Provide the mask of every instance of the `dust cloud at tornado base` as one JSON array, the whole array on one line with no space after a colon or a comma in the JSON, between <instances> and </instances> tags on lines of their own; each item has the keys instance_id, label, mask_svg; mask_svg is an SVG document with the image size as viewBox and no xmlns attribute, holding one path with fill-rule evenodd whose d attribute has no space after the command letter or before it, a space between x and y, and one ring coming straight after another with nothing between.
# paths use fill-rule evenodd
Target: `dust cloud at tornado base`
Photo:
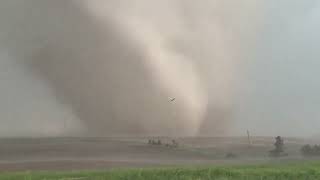
<instances>
[{"instance_id":1,"label":"dust cloud at tornado base","mask_svg":"<svg viewBox=\"0 0 320 180\"><path fill-rule=\"evenodd\" d=\"M90 1L36 0L23 1L15 0L3 0L0 7L0 19L2 26L0 37L3 41L0 47L3 55L2 62L5 66L11 66L18 89L19 96L8 94L16 98L9 113L5 118L10 122L8 126L15 130L7 132L23 135L33 134L52 135L62 134L69 130L82 135L102 136L107 135L169 135L173 136L184 135L224 135L228 130L233 110L233 95L237 88L235 83L241 74L241 69L247 49L252 45L253 31L256 27L257 6L254 0L244 0L240 2L216 0L212 1L206 0L200 2L175 0L155 1L142 0L138 2L109 0L105 1L94 0ZM20 126L25 120L30 124L27 130ZM30 101L24 106L17 106L21 101ZM170 98L177 98L173 103Z\"/></svg>"}]
</instances>

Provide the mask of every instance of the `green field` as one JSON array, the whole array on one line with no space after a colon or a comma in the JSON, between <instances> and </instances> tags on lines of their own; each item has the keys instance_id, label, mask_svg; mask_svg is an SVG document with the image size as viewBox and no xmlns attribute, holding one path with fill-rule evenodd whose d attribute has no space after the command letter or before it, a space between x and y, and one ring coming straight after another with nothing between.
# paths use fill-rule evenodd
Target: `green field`
<instances>
[{"instance_id":1,"label":"green field","mask_svg":"<svg viewBox=\"0 0 320 180\"><path fill-rule=\"evenodd\" d=\"M192 168L188 167L184 168L175 168L143 169L118 169L102 171L92 171L70 172L38 172L0 173L0 180L165 180L169 179L178 180L207 180L211 179L216 180L287 180L302 180L306 179L311 180L316 179L320 179L320 162L298 162L300 163L280 164L274 164L251 166L240 166L218 167L202 167Z\"/></svg>"}]
</instances>

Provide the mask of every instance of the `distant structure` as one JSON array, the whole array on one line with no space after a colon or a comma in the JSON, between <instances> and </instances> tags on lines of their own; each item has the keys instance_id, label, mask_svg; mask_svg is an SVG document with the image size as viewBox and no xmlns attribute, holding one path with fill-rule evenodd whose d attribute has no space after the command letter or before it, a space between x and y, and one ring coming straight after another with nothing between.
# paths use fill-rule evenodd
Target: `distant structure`
<instances>
[{"instance_id":1,"label":"distant structure","mask_svg":"<svg viewBox=\"0 0 320 180\"><path fill-rule=\"evenodd\" d=\"M252 143L249 130L247 130L247 134L248 142L248 146L251 147Z\"/></svg>"}]
</instances>

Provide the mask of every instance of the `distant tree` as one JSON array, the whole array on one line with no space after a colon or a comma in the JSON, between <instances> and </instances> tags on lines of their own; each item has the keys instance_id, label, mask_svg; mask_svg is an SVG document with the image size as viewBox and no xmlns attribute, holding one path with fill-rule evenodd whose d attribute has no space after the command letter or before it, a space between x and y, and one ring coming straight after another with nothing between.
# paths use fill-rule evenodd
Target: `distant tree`
<instances>
[{"instance_id":1,"label":"distant tree","mask_svg":"<svg viewBox=\"0 0 320 180\"><path fill-rule=\"evenodd\" d=\"M275 151L280 153L283 152L284 152L284 140L279 136L278 136L275 138L276 140L275 144L274 142L275 150Z\"/></svg>"},{"instance_id":2,"label":"distant tree","mask_svg":"<svg viewBox=\"0 0 320 180\"><path fill-rule=\"evenodd\" d=\"M156 143L156 141L154 140L152 140L152 145L155 145Z\"/></svg>"},{"instance_id":3,"label":"distant tree","mask_svg":"<svg viewBox=\"0 0 320 180\"><path fill-rule=\"evenodd\" d=\"M174 147L178 147L179 145L177 141L176 140L172 140L172 146Z\"/></svg>"},{"instance_id":4,"label":"distant tree","mask_svg":"<svg viewBox=\"0 0 320 180\"><path fill-rule=\"evenodd\" d=\"M302 146L301 150L300 150L302 154L302 155L307 156L320 156L320 145L316 145L312 146L308 144L303 146Z\"/></svg>"},{"instance_id":5,"label":"distant tree","mask_svg":"<svg viewBox=\"0 0 320 180\"><path fill-rule=\"evenodd\" d=\"M230 152L226 154L225 158L230 159L236 158L237 156L237 155L231 152Z\"/></svg>"},{"instance_id":6,"label":"distant tree","mask_svg":"<svg viewBox=\"0 0 320 180\"><path fill-rule=\"evenodd\" d=\"M278 136L275 138L276 142L274 143L275 149L270 151L270 155L274 157L284 156L288 154L284 154L284 140L280 137L282 136Z\"/></svg>"},{"instance_id":7,"label":"distant tree","mask_svg":"<svg viewBox=\"0 0 320 180\"><path fill-rule=\"evenodd\" d=\"M320 145L314 145L313 150L315 154L316 155L320 155Z\"/></svg>"},{"instance_id":8,"label":"distant tree","mask_svg":"<svg viewBox=\"0 0 320 180\"><path fill-rule=\"evenodd\" d=\"M300 150L303 155L308 156L312 155L312 147L308 144L303 146L302 146L301 150Z\"/></svg>"}]
</instances>

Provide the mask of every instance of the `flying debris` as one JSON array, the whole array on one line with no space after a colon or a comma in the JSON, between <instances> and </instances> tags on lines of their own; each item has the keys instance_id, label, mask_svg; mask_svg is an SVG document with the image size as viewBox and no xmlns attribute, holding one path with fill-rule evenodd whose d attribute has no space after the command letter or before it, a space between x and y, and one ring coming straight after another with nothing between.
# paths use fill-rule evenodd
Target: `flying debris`
<instances>
[{"instance_id":1,"label":"flying debris","mask_svg":"<svg viewBox=\"0 0 320 180\"><path fill-rule=\"evenodd\" d=\"M175 101L177 99L175 98L171 98L170 101L171 102Z\"/></svg>"}]
</instances>

